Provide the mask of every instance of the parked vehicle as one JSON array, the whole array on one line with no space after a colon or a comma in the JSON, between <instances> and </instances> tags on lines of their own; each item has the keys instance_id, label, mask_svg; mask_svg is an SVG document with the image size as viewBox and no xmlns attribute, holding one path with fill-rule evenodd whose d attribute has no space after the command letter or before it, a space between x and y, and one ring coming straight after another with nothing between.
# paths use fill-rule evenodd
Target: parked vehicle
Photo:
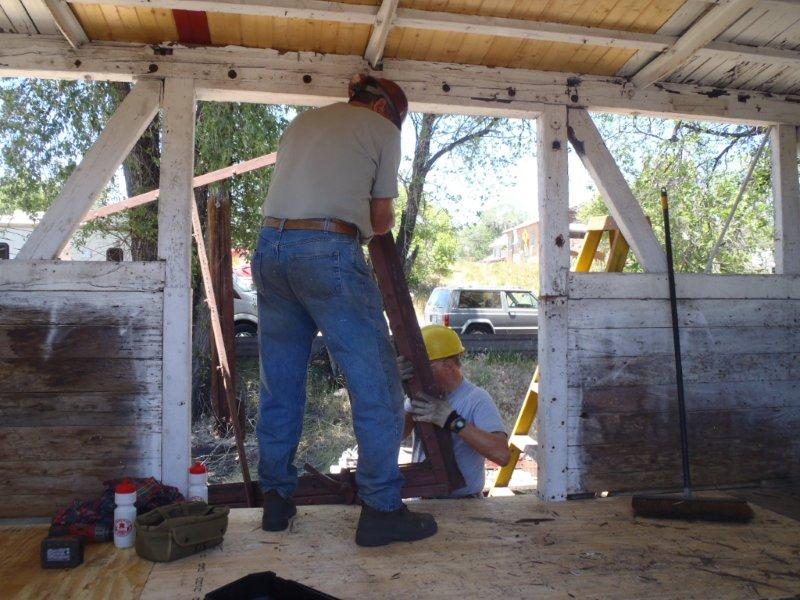
<instances>
[{"instance_id":1,"label":"parked vehicle","mask_svg":"<svg viewBox=\"0 0 800 600\"><path fill-rule=\"evenodd\" d=\"M249 267L246 272L241 269L235 269L233 275L234 303L234 332L235 337L253 337L257 334L258 328L257 301L257 294L253 284L252 277L248 276Z\"/></svg>"},{"instance_id":2,"label":"parked vehicle","mask_svg":"<svg viewBox=\"0 0 800 600\"><path fill-rule=\"evenodd\" d=\"M461 334L511 334L534 333L538 331L538 299L530 290L516 289L489 288L438 287L433 290L425 308L425 323L438 323L449 327Z\"/></svg>"}]
</instances>

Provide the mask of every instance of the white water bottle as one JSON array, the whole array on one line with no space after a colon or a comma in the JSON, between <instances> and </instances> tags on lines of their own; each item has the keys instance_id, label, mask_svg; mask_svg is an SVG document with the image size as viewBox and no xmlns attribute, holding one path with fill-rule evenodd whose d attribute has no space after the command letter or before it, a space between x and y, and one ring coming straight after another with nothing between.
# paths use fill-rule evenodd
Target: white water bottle
<instances>
[{"instance_id":1,"label":"white water bottle","mask_svg":"<svg viewBox=\"0 0 800 600\"><path fill-rule=\"evenodd\" d=\"M117 548L128 548L133 547L135 539L134 523L137 515L137 511L135 505L137 495L135 486L129 480L125 479L115 487L114 532L114 543Z\"/></svg>"},{"instance_id":2,"label":"white water bottle","mask_svg":"<svg viewBox=\"0 0 800 600\"><path fill-rule=\"evenodd\" d=\"M202 462L196 461L189 469L189 476L188 501L199 501L208 502L208 491L207 480L208 472L206 467Z\"/></svg>"}]
</instances>

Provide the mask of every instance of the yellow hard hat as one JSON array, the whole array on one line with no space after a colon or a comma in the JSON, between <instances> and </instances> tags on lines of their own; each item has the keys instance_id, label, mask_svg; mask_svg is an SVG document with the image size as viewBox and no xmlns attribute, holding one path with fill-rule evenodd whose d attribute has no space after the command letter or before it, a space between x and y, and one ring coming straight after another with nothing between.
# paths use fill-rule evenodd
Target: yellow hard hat
<instances>
[{"instance_id":1,"label":"yellow hard hat","mask_svg":"<svg viewBox=\"0 0 800 600\"><path fill-rule=\"evenodd\" d=\"M457 333L448 327L437 324L433 324L423 327L421 330L423 338L429 358L432 361L459 355L465 350Z\"/></svg>"}]
</instances>

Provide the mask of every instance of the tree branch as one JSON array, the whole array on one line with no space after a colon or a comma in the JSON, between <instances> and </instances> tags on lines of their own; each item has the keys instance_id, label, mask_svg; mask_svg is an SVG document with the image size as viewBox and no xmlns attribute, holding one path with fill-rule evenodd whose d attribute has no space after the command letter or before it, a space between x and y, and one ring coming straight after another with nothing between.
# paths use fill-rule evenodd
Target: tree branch
<instances>
[{"instance_id":1,"label":"tree branch","mask_svg":"<svg viewBox=\"0 0 800 600\"><path fill-rule=\"evenodd\" d=\"M463 136L444 146L432 155L426 162L423 167L423 171L426 173L430 171L437 160L461 145L472 140L481 138L491 132L499 124L499 119L492 119L489 125L480 130L474 132Z\"/></svg>"}]
</instances>

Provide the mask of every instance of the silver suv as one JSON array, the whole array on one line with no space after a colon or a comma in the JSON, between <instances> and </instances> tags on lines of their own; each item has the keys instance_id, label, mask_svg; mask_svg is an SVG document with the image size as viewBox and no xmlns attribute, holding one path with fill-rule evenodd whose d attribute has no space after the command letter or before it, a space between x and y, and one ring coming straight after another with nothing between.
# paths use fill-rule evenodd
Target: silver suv
<instances>
[{"instance_id":1,"label":"silver suv","mask_svg":"<svg viewBox=\"0 0 800 600\"><path fill-rule=\"evenodd\" d=\"M538 300L530 290L516 289L481 288L438 287L433 290L425 308L425 323L438 323L449 327L461 334L513 334L536 333L538 329Z\"/></svg>"}]
</instances>

